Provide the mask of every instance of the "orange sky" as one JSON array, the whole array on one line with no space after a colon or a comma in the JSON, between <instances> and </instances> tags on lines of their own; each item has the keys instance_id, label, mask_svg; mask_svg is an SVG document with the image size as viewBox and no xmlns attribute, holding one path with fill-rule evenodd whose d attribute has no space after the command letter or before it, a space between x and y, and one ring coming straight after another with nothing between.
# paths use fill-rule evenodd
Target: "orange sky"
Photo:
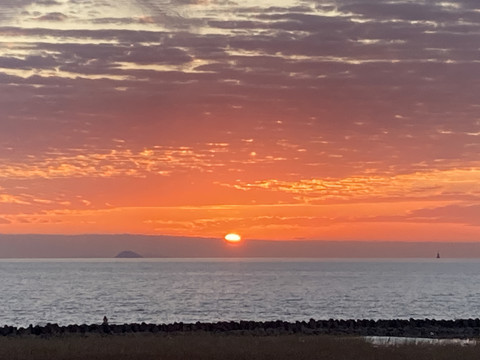
<instances>
[{"instance_id":1,"label":"orange sky","mask_svg":"<svg viewBox=\"0 0 480 360\"><path fill-rule=\"evenodd\" d=\"M104 1L66 1L0 0L0 233L39 233L48 234L123 233L215 237L234 231L249 239L276 239L419 241L476 241L480 239L480 109L477 95L480 91L480 66L478 58L480 4L465 0L453 3L411 2L377 3L342 0L328 2L287 0L233 3L221 0L173 0L161 5L152 0Z\"/></svg>"}]
</instances>

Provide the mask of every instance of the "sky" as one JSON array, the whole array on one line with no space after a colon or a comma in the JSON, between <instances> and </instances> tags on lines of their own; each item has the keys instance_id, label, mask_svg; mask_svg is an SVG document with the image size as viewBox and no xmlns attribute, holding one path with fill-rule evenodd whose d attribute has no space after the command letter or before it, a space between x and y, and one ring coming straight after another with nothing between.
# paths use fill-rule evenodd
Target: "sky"
<instances>
[{"instance_id":1,"label":"sky","mask_svg":"<svg viewBox=\"0 0 480 360\"><path fill-rule=\"evenodd\" d=\"M480 3L476 0L443 1L321 0L165 0L0 0L0 234L57 234L120 233L220 238L229 232L237 232L246 239L291 240L434 241L471 242L480 240Z\"/></svg>"}]
</instances>

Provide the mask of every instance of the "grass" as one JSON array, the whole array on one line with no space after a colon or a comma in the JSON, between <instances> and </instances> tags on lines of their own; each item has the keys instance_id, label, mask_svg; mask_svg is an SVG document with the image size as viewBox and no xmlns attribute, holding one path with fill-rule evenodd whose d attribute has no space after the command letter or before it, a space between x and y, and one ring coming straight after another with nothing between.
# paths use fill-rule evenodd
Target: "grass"
<instances>
[{"instance_id":1,"label":"grass","mask_svg":"<svg viewBox=\"0 0 480 360\"><path fill-rule=\"evenodd\" d=\"M94 334L85 336L77 335L54 336L45 338L34 336L0 337L0 359L19 360L30 359L47 360L77 360L81 359L96 360L131 360L135 359L150 360L174 360L185 359L194 360L221 359L236 360L247 359L251 360L284 359L300 360L305 359L314 360L379 360L383 359L394 360L400 359L433 360L456 359L466 360L479 358L480 346L440 345L405 345L385 347L371 345L360 338L322 335L318 336L285 335L277 336L221 335L205 333L181 333L177 334L134 334L105 336Z\"/></svg>"}]
</instances>

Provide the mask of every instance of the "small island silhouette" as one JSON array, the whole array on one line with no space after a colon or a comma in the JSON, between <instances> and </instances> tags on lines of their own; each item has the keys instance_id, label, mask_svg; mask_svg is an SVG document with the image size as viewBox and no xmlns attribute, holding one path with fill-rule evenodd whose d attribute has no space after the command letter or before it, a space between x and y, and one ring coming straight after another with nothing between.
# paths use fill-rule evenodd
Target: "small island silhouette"
<instances>
[{"instance_id":1,"label":"small island silhouette","mask_svg":"<svg viewBox=\"0 0 480 360\"><path fill-rule=\"evenodd\" d=\"M133 251L127 250L123 251L122 251L115 256L115 258L143 258L143 256Z\"/></svg>"}]
</instances>

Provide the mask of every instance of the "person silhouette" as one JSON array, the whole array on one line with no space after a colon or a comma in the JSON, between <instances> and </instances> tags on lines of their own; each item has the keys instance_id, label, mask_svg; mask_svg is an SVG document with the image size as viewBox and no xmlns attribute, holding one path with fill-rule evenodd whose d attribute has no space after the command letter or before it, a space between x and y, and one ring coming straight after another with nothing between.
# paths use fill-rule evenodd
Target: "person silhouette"
<instances>
[{"instance_id":1,"label":"person silhouette","mask_svg":"<svg viewBox=\"0 0 480 360\"><path fill-rule=\"evenodd\" d=\"M110 334L111 332L110 326L109 326L108 322L108 318L105 316L104 316L102 324L102 332L105 334Z\"/></svg>"}]
</instances>

